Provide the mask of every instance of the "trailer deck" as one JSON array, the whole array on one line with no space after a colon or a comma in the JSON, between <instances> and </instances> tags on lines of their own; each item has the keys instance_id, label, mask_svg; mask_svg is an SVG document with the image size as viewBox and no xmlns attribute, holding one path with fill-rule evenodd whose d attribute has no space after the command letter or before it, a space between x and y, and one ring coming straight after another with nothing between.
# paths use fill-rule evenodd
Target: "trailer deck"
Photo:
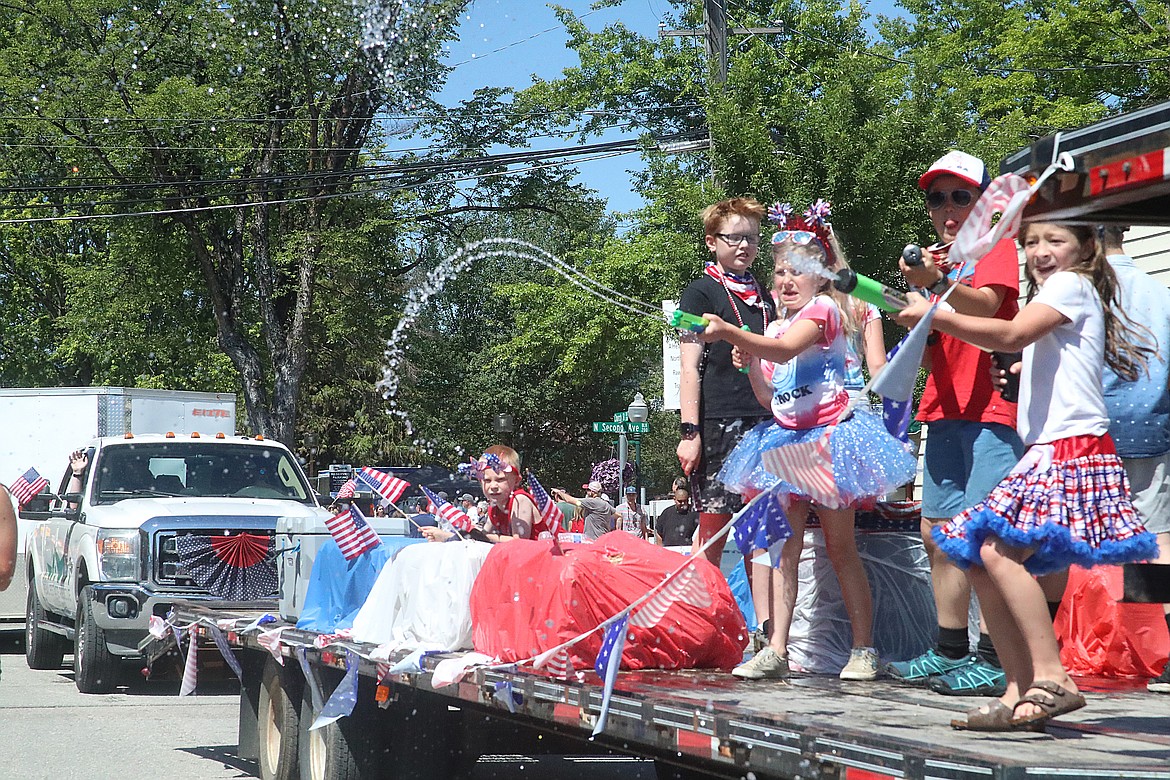
<instances>
[{"instance_id":1,"label":"trailer deck","mask_svg":"<svg viewBox=\"0 0 1170 780\"><path fill-rule=\"evenodd\" d=\"M1049 725L1047 733L982 734L952 730L948 722L979 703L977 699L949 697L888 682L852 683L825 676L795 676L789 681L746 682L716 670L622 672L617 679L606 730L593 744L624 753L651 758L711 777L875 779L879 778L1014 779L1065 778L1170 780L1170 696L1146 693L1143 680L1080 680L1090 705ZM601 704L602 685L590 669L581 680L563 681L535 671L475 670L459 683L435 689L430 674L443 656L426 657L423 674L394 674L382 681L393 691L441 698L448 707L468 708L533 729L587 741ZM374 646L346 641L321 649L314 646L317 634L289 628L283 634L285 656L303 647L314 665L344 669L345 647L363 656L358 674L373 681L377 667L368 657ZM227 613L182 604L175 613L181 624L232 620L226 631L233 647L258 651L257 631L241 632L260 613ZM493 696L499 683L510 683L516 695L513 713ZM153 656L166 649L164 639L147 652Z\"/></svg>"}]
</instances>

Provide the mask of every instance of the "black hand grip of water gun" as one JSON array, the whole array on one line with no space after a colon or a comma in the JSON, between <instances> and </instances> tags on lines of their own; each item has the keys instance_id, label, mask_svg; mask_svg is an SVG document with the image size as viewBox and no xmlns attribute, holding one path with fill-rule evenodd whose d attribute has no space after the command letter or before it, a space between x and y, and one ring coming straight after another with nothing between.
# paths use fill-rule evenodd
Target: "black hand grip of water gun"
<instances>
[{"instance_id":1,"label":"black hand grip of water gun","mask_svg":"<svg viewBox=\"0 0 1170 780\"><path fill-rule=\"evenodd\" d=\"M1022 352L1011 352L995 351L990 354L993 367L1004 371L1006 384L998 388L1000 395L1005 401L1014 403L1018 401L1020 382L1020 374L1011 372L1011 366L1022 360Z\"/></svg>"}]
</instances>

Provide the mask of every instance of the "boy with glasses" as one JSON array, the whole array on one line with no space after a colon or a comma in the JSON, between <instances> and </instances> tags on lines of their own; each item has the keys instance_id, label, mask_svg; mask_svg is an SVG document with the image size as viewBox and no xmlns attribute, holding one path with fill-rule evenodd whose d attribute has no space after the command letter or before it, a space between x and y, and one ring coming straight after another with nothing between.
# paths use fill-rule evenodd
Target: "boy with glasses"
<instances>
[{"instance_id":1,"label":"boy with glasses","mask_svg":"<svg viewBox=\"0 0 1170 780\"><path fill-rule=\"evenodd\" d=\"M915 659L887 665L889 676L913 685L928 685L937 692L953 695L1000 695L1005 677L989 636L982 626L976 654L969 652L968 627L971 588L965 573L947 558L932 540L931 526L948 520L982 500L1020 459L1024 448L1016 430L1016 404L1003 399L991 383L991 355L946 334L932 333L926 363L930 372L916 418L929 426L924 455L921 532L929 557L939 629L938 645ZM923 264L913 267L900 260L900 268L909 283L939 297L955 286L946 303L963 314L1012 320L1018 310L1019 280L1018 257L1014 243L1006 238L970 268L951 268L945 253L990 180L982 161L961 151L951 151L935 162L918 181L940 243L923 251Z\"/></svg>"},{"instance_id":2,"label":"boy with glasses","mask_svg":"<svg viewBox=\"0 0 1170 780\"><path fill-rule=\"evenodd\" d=\"M680 438L677 453L683 472L691 477L693 500L699 512L699 530L695 549L707 541L741 507L740 497L725 490L715 478L726 455L733 450L744 433L771 414L754 396L748 375L734 368L729 343L702 344L693 334L682 334L680 398L681 409ZM762 204L751 198L733 198L711 205L702 212L706 248L712 253L702 276L689 284L680 295L680 310L697 314L710 312L760 335L776 315L771 298L749 271L757 256L760 237L760 224L766 210ZM718 567L724 545L715 543L705 554Z\"/></svg>"}]
</instances>

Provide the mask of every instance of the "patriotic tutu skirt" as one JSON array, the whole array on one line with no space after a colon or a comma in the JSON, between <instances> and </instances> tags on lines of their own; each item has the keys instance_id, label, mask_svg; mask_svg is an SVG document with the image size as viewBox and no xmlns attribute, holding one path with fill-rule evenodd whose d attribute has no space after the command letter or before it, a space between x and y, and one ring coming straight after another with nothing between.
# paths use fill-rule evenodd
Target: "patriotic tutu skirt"
<instances>
[{"instance_id":1,"label":"patriotic tutu skirt","mask_svg":"<svg viewBox=\"0 0 1170 780\"><path fill-rule=\"evenodd\" d=\"M729 489L747 498L764 491L771 491L778 495L810 500L827 508L844 508L872 498L879 498L914 479L917 461L907 444L889 434L879 416L866 409L858 408L846 419L834 425L798 430L784 428L771 419L749 430L726 459L718 477Z\"/></svg>"},{"instance_id":2,"label":"patriotic tutu skirt","mask_svg":"<svg viewBox=\"0 0 1170 780\"><path fill-rule=\"evenodd\" d=\"M1073 563L1086 567L1152 559L1158 554L1155 536L1147 532L1131 501L1128 480L1110 437L1088 435L1071 437L1028 448L1018 465L992 490L986 499L932 530L936 543L959 566L982 565L981 546L987 537L994 536L1011 545L1035 550L1024 564L1028 571L1037 575L1063 570Z\"/></svg>"}]
</instances>

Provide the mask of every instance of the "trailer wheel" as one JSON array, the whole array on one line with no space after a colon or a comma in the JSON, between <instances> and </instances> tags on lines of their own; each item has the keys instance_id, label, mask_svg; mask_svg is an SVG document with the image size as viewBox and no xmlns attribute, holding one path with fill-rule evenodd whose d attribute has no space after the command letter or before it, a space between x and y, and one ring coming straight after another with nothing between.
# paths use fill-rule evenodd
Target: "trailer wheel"
<instances>
[{"instance_id":1,"label":"trailer wheel","mask_svg":"<svg viewBox=\"0 0 1170 780\"><path fill-rule=\"evenodd\" d=\"M29 668L35 670L46 670L57 669L61 667L66 649L66 641L64 637L39 627L40 623L45 620L46 614L41 604L37 593L35 581L30 581L26 601L26 626L25 637L26 661Z\"/></svg>"},{"instance_id":2,"label":"trailer wheel","mask_svg":"<svg viewBox=\"0 0 1170 780\"><path fill-rule=\"evenodd\" d=\"M337 721L315 731L309 731L314 719L309 683L306 683L302 698L299 722L298 759L300 780L358 780L362 776L357 762Z\"/></svg>"},{"instance_id":3,"label":"trailer wheel","mask_svg":"<svg viewBox=\"0 0 1170 780\"><path fill-rule=\"evenodd\" d=\"M257 731L259 752L258 761L261 780L297 780L297 769L299 727L299 691L291 690L296 687L289 674L272 658L268 658L264 666L259 696Z\"/></svg>"},{"instance_id":4,"label":"trailer wheel","mask_svg":"<svg viewBox=\"0 0 1170 780\"><path fill-rule=\"evenodd\" d=\"M106 643L104 630L98 627L93 617L93 595L91 587L87 585L81 590L75 626L74 661L75 683L80 693L107 693L115 689L119 667L119 659L110 652Z\"/></svg>"}]
</instances>

